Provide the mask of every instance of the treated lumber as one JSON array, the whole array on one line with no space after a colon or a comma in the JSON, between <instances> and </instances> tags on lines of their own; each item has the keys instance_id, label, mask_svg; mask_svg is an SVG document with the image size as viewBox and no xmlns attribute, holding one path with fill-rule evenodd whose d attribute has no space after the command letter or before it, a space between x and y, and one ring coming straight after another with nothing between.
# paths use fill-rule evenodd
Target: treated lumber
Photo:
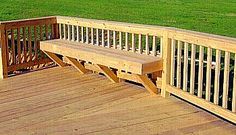
<instances>
[{"instance_id":1,"label":"treated lumber","mask_svg":"<svg viewBox=\"0 0 236 135\"><path fill-rule=\"evenodd\" d=\"M111 71L111 69L105 66L98 64L97 63L97 67L104 73L106 77L110 79L112 82L117 83L119 82L119 78Z\"/></svg>"},{"instance_id":2,"label":"treated lumber","mask_svg":"<svg viewBox=\"0 0 236 135\"><path fill-rule=\"evenodd\" d=\"M44 51L45 54L50 58L58 65L61 67L63 67L67 65L59 58L58 57L56 54L50 52Z\"/></svg>"},{"instance_id":3,"label":"treated lumber","mask_svg":"<svg viewBox=\"0 0 236 135\"><path fill-rule=\"evenodd\" d=\"M84 74L88 72L88 70L86 70L84 66L78 61L74 58L69 57L65 57L69 60L69 63L77 69L80 73Z\"/></svg>"},{"instance_id":4,"label":"treated lumber","mask_svg":"<svg viewBox=\"0 0 236 135\"><path fill-rule=\"evenodd\" d=\"M156 95L157 93L157 88L151 80L145 75L136 75L136 76L140 81L145 88L153 95Z\"/></svg>"}]
</instances>

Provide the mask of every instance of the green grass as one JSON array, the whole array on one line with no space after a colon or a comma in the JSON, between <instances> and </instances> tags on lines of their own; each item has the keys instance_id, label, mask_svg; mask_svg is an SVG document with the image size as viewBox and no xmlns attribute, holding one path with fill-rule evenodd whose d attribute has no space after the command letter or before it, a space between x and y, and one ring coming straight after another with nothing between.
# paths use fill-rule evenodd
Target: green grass
<instances>
[{"instance_id":1,"label":"green grass","mask_svg":"<svg viewBox=\"0 0 236 135\"><path fill-rule=\"evenodd\" d=\"M0 21L9 20L27 18L46 16L56 15L73 16L87 18L101 19L135 23L157 25L168 26L215 34L228 36L232 37L236 37L236 0L5 0L1 1L0 8Z\"/></svg>"}]
</instances>

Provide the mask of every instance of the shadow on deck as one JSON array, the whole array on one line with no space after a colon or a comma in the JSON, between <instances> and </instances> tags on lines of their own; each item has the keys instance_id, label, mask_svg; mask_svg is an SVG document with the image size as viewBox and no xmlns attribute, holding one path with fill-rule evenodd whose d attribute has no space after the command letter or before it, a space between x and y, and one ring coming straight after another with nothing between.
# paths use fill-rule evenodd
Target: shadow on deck
<instances>
[{"instance_id":1,"label":"shadow on deck","mask_svg":"<svg viewBox=\"0 0 236 135\"><path fill-rule=\"evenodd\" d=\"M172 97L165 99L159 96L151 97L147 91L142 87L130 84L124 82L115 84L111 82L106 78L97 74L91 74L81 75L71 67L60 68L56 67L5 79L0 81L0 134L35 135L49 135L53 134L57 135L80 134L160 134L176 135L183 134L219 134L221 135L236 134L236 126L230 124L202 110L176 98Z\"/></svg>"}]
</instances>

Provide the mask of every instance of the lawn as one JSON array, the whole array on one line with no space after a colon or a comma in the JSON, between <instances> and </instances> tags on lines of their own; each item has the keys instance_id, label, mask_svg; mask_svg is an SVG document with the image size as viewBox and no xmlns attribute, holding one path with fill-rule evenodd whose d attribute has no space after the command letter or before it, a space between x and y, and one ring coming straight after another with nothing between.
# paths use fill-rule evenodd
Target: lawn
<instances>
[{"instance_id":1,"label":"lawn","mask_svg":"<svg viewBox=\"0 0 236 135\"><path fill-rule=\"evenodd\" d=\"M156 25L169 26L186 29L228 36L232 37L236 37L236 0L5 0L0 3L0 21L9 20L27 18L46 16L56 15L73 16L87 18L101 19L135 23Z\"/></svg>"}]
</instances>

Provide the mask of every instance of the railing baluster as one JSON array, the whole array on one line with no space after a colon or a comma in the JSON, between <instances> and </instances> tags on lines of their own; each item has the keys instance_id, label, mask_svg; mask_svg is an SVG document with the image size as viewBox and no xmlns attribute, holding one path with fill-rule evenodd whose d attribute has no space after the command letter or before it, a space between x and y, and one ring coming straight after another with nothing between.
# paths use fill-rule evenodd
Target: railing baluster
<instances>
[{"instance_id":1,"label":"railing baluster","mask_svg":"<svg viewBox=\"0 0 236 135\"><path fill-rule=\"evenodd\" d=\"M28 47L29 53L29 61L32 61L32 37L31 32L32 34L31 29L31 27L28 27L28 45L29 49Z\"/></svg>"},{"instance_id":2,"label":"railing baluster","mask_svg":"<svg viewBox=\"0 0 236 135\"><path fill-rule=\"evenodd\" d=\"M126 51L129 51L129 39L128 32L126 32L125 35L125 47Z\"/></svg>"},{"instance_id":3,"label":"railing baluster","mask_svg":"<svg viewBox=\"0 0 236 135\"><path fill-rule=\"evenodd\" d=\"M49 36L48 33L49 35L48 30L48 25L46 23L45 28L46 40L50 39L49 38Z\"/></svg>"},{"instance_id":4,"label":"railing baluster","mask_svg":"<svg viewBox=\"0 0 236 135\"><path fill-rule=\"evenodd\" d=\"M77 42L81 41L80 40L80 34L79 27L78 25L76 31L77 29Z\"/></svg>"},{"instance_id":5,"label":"railing baluster","mask_svg":"<svg viewBox=\"0 0 236 135\"><path fill-rule=\"evenodd\" d=\"M64 38L65 41L66 39L66 24L63 24L63 28L64 34L63 32Z\"/></svg>"},{"instance_id":6,"label":"railing baluster","mask_svg":"<svg viewBox=\"0 0 236 135\"><path fill-rule=\"evenodd\" d=\"M72 27L72 41L75 41L75 28L73 24Z\"/></svg>"},{"instance_id":7,"label":"railing baluster","mask_svg":"<svg viewBox=\"0 0 236 135\"><path fill-rule=\"evenodd\" d=\"M117 48L116 43L116 31L113 31L113 46L115 50Z\"/></svg>"},{"instance_id":8,"label":"railing baluster","mask_svg":"<svg viewBox=\"0 0 236 135\"><path fill-rule=\"evenodd\" d=\"M223 108L227 108L228 106L228 96L229 80L229 74L230 58L230 54L229 52L225 52L225 60L224 71L224 75L223 90L223 97L222 106Z\"/></svg>"},{"instance_id":9,"label":"railing baluster","mask_svg":"<svg viewBox=\"0 0 236 135\"><path fill-rule=\"evenodd\" d=\"M172 39L171 42L171 72L170 76L171 74L170 80L171 78L170 83L173 87L174 84L174 81L175 77L174 79L175 75L175 58L176 44L176 40Z\"/></svg>"},{"instance_id":10,"label":"railing baluster","mask_svg":"<svg viewBox=\"0 0 236 135\"><path fill-rule=\"evenodd\" d=\"M81 27L81 42L84 43L84 27Z\"/></svg>"},{"instance_id":11,"label":"railing baluster","mask_svg":"<svg viewBox=\"0 0 236 135\"><path fill-rule=\"evenodd\" d=\"M38 36L37 32L37 28L38 27L34 26L34 52L35 50L34 55L35 55L34 60L38 58L38 57L37 50L38 52L37 45L38 47L37 38L37 34Z\"/></svg>"},{"instance_id":12,"label":"railing baluster","mask_svg":"<svg viewBox=\"0 0 236 135\"><path fill-rule=\"evenodd\" d=\"M182 45L181 41L178 41L178 45L177 56L177 88L180 88L181 86L181 64L182 50Z\"/></svg>"},{"instance_id":13,"label":"railing baluster","mask_svg":"<svg viewBox=\"0 0 236 135\"><path fill-rule=\"evenodd\" d=\"M123 49L122 44L122 32L119 32L119 42L120 50L122 50Z\"/></svg>"},{"instance_id":14,"label":"railing baluster","mask_svg":"<svg viewBox=\"0 0 236 135\"><path fill-rule=\"evenodd\" d=\"M62 28L60 23L59 25L59 31L60 39L62 39Z\"/></svg>"},{"instance_id":15,"label":"railing baluster","mask_svg":"<svg viewBox=\"0 0 236 135\"><path fill-rule=\"evenodd\" d=\"M14 31L15 30L11 29L11 40L12 50L13 64L16 64L16 53L15 50L16 52L15 45L15 40L14 35Z\"/></svg>"},{"instance_id":16,"label":"railing baluster","mask_svg":"<svg viewBox=\"0 0 236 135\"><path fill-rule=\"evenodd\" d=\"M206 98L204 98L208 101L210 101L211 89L211 74L212 60L212 49L211 48L207 48L207 65L206 80Z\"/></svg>"},{"instance_id":17,"label":"railing baluster","mask_svg":"<svg viewBox=\"0 0 236 135\"><path fill-rule=\"evenodd\" d=\"M142 53L142 36L143 35L139 34L139 43L138 47L139 45L138 49L140 54Z\"/></svg>"},{"instance_id":18,"label":"railing baluster","mask_svg":"<svg viewBox=\"0 0 236 135\"><path fill-rule=\"evenodd\" d=\"M68 39L70 42L71 38L71 31L70 27L72 26L68 25L67 30L68 28L67 32L68 31L67 35L68 33Z\"/></svg>"},{"instance_id":19,"label":"railing baluster","mask_svg":"<svg viewBox=\"0 0 236 135\"><path fill-rule=\"evenodd\" d=\"M195 86L194 88L195 82L195 66L196 52L196 45L195 44L191 44L191 62L190 77L190 94L194 94L194 92Z\"/></svg>"},{"instance_id":20,"label":"railing baluster","mask_svg":"<svg viewBox=\"0 0 236 135\"><path fill-rule=\"evenodd\" d=\"M221 60L221 52L220 50L216 50L216 62L215 73L214 88L214 104L218 105L219 101L219 87L220 81L219 83L220 79L220 70L221 62L220 64Z\"/></svg>"},{"instance_id":21,"label":"railing baluster","mask_svg":"<svg viewBox=\"0 0 236 135\"><path fill-rule=\"evenodd\" d=\"M18 62L20 65L21 61L21 50L20 37L20 28L17 28L17 44L18 58Z\"/></svg>"},{"instance_id":22,"label":"railing baluster","mask_svg":"<svg viewBox=\"0 0 236 135\"><path fill-rule=\"evenodd\" d=\"M90 28L86 27L86 44L90 43L89 42L89 29Z\"/></svg>"},{"instance_id":23,"label":"railing baluster","mask_svg":"<svg viewBox=\"0 0 236 135\"><path fill-rule=\"evenodd\" d=\"M188 76L188 44L186 41L184 44L184 68L182 69L184 69L183 73L184 71L183 76L183 90L186 91L187 91Z\"/></svg>"},{"instance_id":24,"label":"railing baluster","mask_svg":"<svg viewBox=\"0 0 236 135\"><path fill-rule=\"evenodd\" d=\"M43 36L42 25L38 26L40 27L40 40L42 41L43 40ZM60 35L61 37L61 34Z\"/></svg>"},{"instance_id":25,"label":"railing baluster","mask_svg":"<svg viewBox=\"0 0 236 135\"><path fill-rule=\"evenodd\" d=\"M233 89L232 102L232 112L236 113L236 54L234 54L234 74L233 85Z\"/></svg>"},{"instance_id":26,"label":"railing baluster","mask_svg":"<svg viewBox=\"0 0 236 135\"><path fill-rule=\"evenodd\" d=\"M203 84L202 86L203 82L203 66L204 52L204 47L202 46L200 46L199 55L199 66L198 81L198 97L202 98L202 88Z\"/></svg>"},{"instance_id":27,"label":"railing baluster","mask_svg":"<svg viewBox=\"0 0 236 135\"><path fill-rule=\"evenodd\" d=\"M93 46L94 42L94 30L95 29L91 28L91 43Z\"/></svg>"},{"instance_id":28,"label":"railing baluster","mask_svg":"<svg viewBox=\"0 0 236 135\"><path fill-rule=\"evenodd\" d=\"M111 47L110 42L110 30L107 30L107 45L109 49Z\"/></svg>"},{"instance_id":29,"label":"railing baluster","mask_svg":"<svg viewBox=\"0 0 236 135\"><path fill-rule=\"evenodd\" d=\"M24 61L22 62L27 62L26 58L27 60L27 52L26 48L27 50L26 39L26 29L27 28L23 27L23 47L24 57Z\"/></svg>"},{"instance_id":30,"label":"railing baluster","mask_svg":"<svg viewBox=\"0 0 236 135\"><path fill-rule=\"evenodd\" d=\"M96 43L98 47L99 45L99 29L96 29Z\"/></svg>"},{"instance_id":31,"label":"railing baluster","mask_svg":"<svg viewBox=\"0 0 236 135\"><path fill-rule=\"evenodd\" d=\"M146 38L146 54L149 55L149 35L147 33Z\"/></svg>"},{"instance_id":32,"label":"railing baluster","mask_svg":"<svg viewBox=\"0 0 236 135\"><path fill-rule=\"evenodd\" d=\"M163 38L160 38L160 55L163 56Z\"/></svg>"},{"instance_id":33,"label":"railing baluster","mask_svg":"<svg viewBox=\"0 0 236 135\"><path fill-rule=\"evenodd\" d=\"M156 36L153 36L153 47L152 48L153 56L156 56Z\"/></svg>"},{"instance_id":34,"label":"railing baluster","mask_svg":"<svg viewBox=\"0 0 236 135\"><path fill-rule=\"evenodd\" d=\"M105 47L104 34L104 29L102 29L102 46Z\"/></svg>"},{"instance_id":35,"label":"railing baluster","mask_svg":"<svg viewBox=\"0 0 236 135\"><path fill-rule=\"evenodd\" d=\"M135 35L136 34L132 33L132 40L131 38L132 42L132 52L135 52Z\"/></svg>"}]
</instances>

